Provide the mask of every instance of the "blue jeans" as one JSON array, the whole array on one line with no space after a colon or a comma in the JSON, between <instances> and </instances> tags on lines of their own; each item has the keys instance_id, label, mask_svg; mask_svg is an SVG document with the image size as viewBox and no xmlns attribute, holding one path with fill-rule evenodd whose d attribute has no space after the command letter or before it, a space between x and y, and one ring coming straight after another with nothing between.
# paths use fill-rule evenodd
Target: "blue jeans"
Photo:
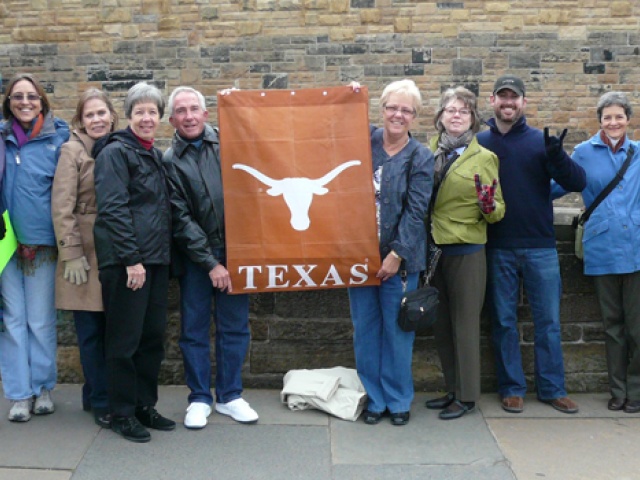
<instances>
[{"instance_id":1,"label":"blue jeans","mask_svg":"<svg viewBox=\"0 0 640 480\"><path fill-rule=\"evenodd\" d=\"M412 354L415 332L402 332L397 323L397 318L403 293L402 283L398 274L378 286L355 287L348 289L351 313L354 329L354 347L357 371L368 396L368 410L372 412L383 412L387 409L392 413L409 411L414 394L412 371ZM407 275L407 291L413 290L417 287L418 273Z\"/></svg>"},{"instance_id":2,"label":"blue jeans","mask_svg":"<svg viewBox=\"0 0 640 480\"><path fill-rule=\"evenodd\" d=\"M57 314L54 301L54 288L56 261L35 257L37 266L33 272L26 275L18 265L15 253L2 272L2 295L4 303L4 319L6 330L0 334L0 367L5 397L11 400L22 400L40 395L43 388L51 390L55 387L57 374L56 355L57 345L56 326ZM44 255L41 250L37 255Z\"/></svg>"},{"instance_id":3,"label":"blue jeans","mask_svg":"<svg viewBox=\"0 0 640 480\"><path fill-rule=\"evenodd\" d=\"M561 282L557 250L548 248L523 249L487 249L487 267L488 275L487 292L492 320L493 338L496 357L496 370L499 394L503 397L516 396L523 397L527 390L520 349L520 339L517 323L517 309L519 297L519 282L521 276L532 313L534 328L534 364L537 395L540 400L549 400L566 396L560 327L560 314Z\"/></svg>"},{"instance_id":4,"label":"blue jeans","mask_svg":"<svg viewBox=\"0 0 640 480\"><path fill-rule=\"evenodd\" d=\"M189 402L202 402L211 405L213 401L211 390L210 330L211 318L211 300L215 298L215 344L216 374L215 383L216 403L227 403L242 396L242 380L241 375L243 363L250 344L249 316L249 299L247 294L237 294L231 295L214 288L206 270L184 258L185 274L179 279L181 296L181 337L178 343L182 351L187 385L190 389ZM217 259L223 259L223 251L213 251Z\"/></svg>"},{"instance_id":5,"label":"blue jeans","mask_svg":"<svg viewBox=\"0 0 640 480\"><path fill-rule=\"evenodd\" d=\"M95 409L108 409L107 381L105 351L105 332L106 320L103 312L83 311L73 311L75 325L81 362L85 381L82 391L83 399L83 405L89 405Z\"/></svg>"}]
</instances>

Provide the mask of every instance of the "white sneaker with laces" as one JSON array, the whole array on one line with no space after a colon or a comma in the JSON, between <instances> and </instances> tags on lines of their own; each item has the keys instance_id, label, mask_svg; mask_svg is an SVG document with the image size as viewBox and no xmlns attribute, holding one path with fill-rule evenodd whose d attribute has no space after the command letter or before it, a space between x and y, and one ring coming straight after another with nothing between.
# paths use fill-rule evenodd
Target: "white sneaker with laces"
<instances>
[{"instance_id":1,"label":"white sneaker with laces","mask_svg":"<svg viewBox=\"0 0 640 480\"><path fill-rule=\"evenodd\" d=\"M8 415L8 419L13 422L26 422L30 420L31 416L30 409L31 411L31 399L24 399L26 400L11 401L12 405Z\"/></svg>"},{"instance_id":2,"label":"white sneaker with laces","mask_svg":"<svg viewBox=\"0 0 640 480\"><path fill-rule=\"evenodd\" d=\"M249 424L257 422L259 417L257 413L250 406L244 399L240 398L226 403L216 403L215 408L218 413L229 416L239 423Z\"/></svg>"},{"instance_id":3,"label":"white sneaker with laces","mask_svg":"<svg viewBox=\"0 0 640 480\"><path fill-rule=\"evenodd\" d=\"M42 415L54 413L55 409L54 404L49 390L43 388L39 397L36 398L33 408L33 413L36 415Z\"/></svg>"},{"instance_id":4,"label":"white sneaker with laces","mask_svg":"<svg viewBox=\"0 0 640 480\"><path fill-rule=\"evenodd\" d=\"M184 426L189 429L203 429L207 424L207 419L212 411L211 406L206 403L200 402L191 402L187 408L184 422Z\"/></svg>"}]
</instances>

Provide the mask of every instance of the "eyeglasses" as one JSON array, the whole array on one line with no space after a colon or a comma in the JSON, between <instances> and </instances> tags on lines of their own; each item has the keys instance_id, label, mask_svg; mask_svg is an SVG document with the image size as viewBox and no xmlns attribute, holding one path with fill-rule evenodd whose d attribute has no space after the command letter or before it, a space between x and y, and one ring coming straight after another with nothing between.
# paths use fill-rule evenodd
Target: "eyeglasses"
<instances>
[{"instance_id":1,"label":"eyeglasses","mask_svg":"<svg viewBox=\"0 0 640 480\"><path fill-rule=\"evenodd\" d=\"M406 117L415 116L416 112L415 109L402 108L398 106L390 106L385 105L384 108L385 112L390 115L394 115L399 112L400 112L403 117Z\"/></svg>"},{"instance_id":2,"label":"eyeglasses","mask_svg":"<svg viewBox=\"0 0 640 480\"><path fill-rule=\"evenodd\" d=\"M469 116L472 112L468 109L458 109L460 110L453 108L447 108L443 110L445 111L448 115L453 116L457 113L461 116Z\"/></svg>"},{"instance_id":3,"label":"eyeglasses","mask_svg":"<svg viewBox=\"0 0 640 480\"><path fill-rule=\"evenodd\" d=\"M9 96L10 101L11 100L20 102L25 100L25 97L29 102L34 102L42 99L42 97L37 94L33 93L24 94L20 93L16 93Z\"/></svg>"}]
</instances>

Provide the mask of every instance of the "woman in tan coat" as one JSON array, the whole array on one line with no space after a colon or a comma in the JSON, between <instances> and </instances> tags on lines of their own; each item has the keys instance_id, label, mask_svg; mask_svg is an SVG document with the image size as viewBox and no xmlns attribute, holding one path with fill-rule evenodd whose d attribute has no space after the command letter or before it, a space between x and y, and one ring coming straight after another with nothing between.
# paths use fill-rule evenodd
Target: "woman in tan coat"
<instances>
[{"instance_id":1,"label":"woman in tan coat","mask_svg":"<svg viewBox=\"0 0 640 480\"><path fill-rule=\"evenodd\" d=\"M73 130L70 140L62 146L53 184L52 197L52 215L59 255L56 276L56 308L73 312L85 382L82 393L83 410L92 411L97 425L108 428L109 424L104 342L105 321L94 242L93 229L97 211L94 181L94 159L90 155L95 141L113 131L117 123L117 115L110 101L104 92L94 88L86 91L79 100L72 122Z\"/></svg>"}]
</instances>

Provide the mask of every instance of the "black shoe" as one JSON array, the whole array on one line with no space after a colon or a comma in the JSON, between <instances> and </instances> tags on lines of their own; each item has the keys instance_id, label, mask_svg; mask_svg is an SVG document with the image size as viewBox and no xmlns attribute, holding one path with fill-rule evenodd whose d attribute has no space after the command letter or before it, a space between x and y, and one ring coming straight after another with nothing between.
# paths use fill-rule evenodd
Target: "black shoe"
<instances>
[{"instance_id":1,"label":"black shoe","mask_svg":"<svg viewBox=\"0 0 640 480\"><path fill-rule=\"evenodd\" d=\"M137 407L135 416L139 420L141 424L148 428L164 431L170 431L175 429L176 425L174 421L160 415L154 407L149 406L147 407Z\"/></svg>"},{"instance_id":2,"label":"black shoe","mask_svg":"<svg viewBox=\"0 0 640 480\"><path fill-rule=\"evenodd\" d=\"M429 400L427 400L425 404L426 408L431 409L436 409L440 410L445 408L449 406L455 399L455 393L450 392L445 395L441 397Z\"/></svg>"},{"instance_id":3,"label":"black shoe","mask_svg":"<svg viewBox=\"0 0 640 480\"><path fill-rule=\"evenodd\" d=\"M371 425L373 425L377 424L381 421L383 414L382 412L372 412L368 410L364 410L363 413L363 419L364 423Z\"/></svg>"},{"instance_id":4,"label":"black shoe","mask_svg":"<svg viewBox=\"0 0 640 480\"><path fill-rule=\"evenodd\" d=\"M439 413L439 418L443 420L457 419L461 417L468 412L472 412L475 408L475 402L462 402L458 400L455 400L446 408Z\"/></svg>"},{"instance_id":5,"label":"black shoe","mask_svg":"<svg viewBox=\"0 0 640 480\"><path fill-rule=\"evenodd\" d=\"M96 424L102 428L107 429L111 429L111 416L107 408L96 408L93 412L94 416L94 420Z\"/></svg>"},{"instance_id":6,"label":"black shoe","mask_svg":"<svg viewBox=\"0 0 640 480\"><path fill-rule=\"evenodd\" d=\"M403 426L407 424L408 424L410 417L410 413L411 412L407 411L405 412L401 412L391 413L391 424L395 426Z\"/></svg>"},{"instance_id":7,"label":"black shoe","mask_svg":"<svg viewBox=\"0 0 640 480\"><path fill-rule=\"evenodd\" d=\"M612 397L608 402L607 406L608 410L615 411L623 410L625 406L626 402L626 399L622 398L620 398Z\"/></svg>"},{"instance_id":8,"label":"black shoe","mask_svg":"<svg viewBox=\"0 0 640 480\"><path fill-rule=\"evenodd\" d=\"M119 434L124 438L130 441L138 443L144 443L149 442L151 437L150 434L138 420L135 416L130 416L128 417L113 417L111 421L111 429L115 432Z\"/></svg>"},{"instance_id":9,"label":"black shoe","mask_svg":"<svg viewBox=\"0 0 640 480\"><path fill-rule=\"evenodd\" d=\"M625 405L623 409L624 413L636 413L640 412L640 401L636 400L628 400Z\"/></svg>"}]
</instances>

